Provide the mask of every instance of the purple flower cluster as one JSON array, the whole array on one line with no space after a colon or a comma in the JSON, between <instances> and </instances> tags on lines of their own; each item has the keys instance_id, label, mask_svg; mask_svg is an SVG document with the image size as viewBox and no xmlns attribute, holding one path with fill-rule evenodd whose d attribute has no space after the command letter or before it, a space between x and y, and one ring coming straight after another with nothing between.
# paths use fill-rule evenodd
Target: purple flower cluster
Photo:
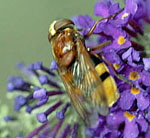
<instances>
[{"instance_id":1,"label":"purple flower cluster","mask_svg":"<svg viewBox=\"0 0 150 138\"><path fill-rule=\"evenodd\" d=\"M55 137L58 136L63 138L67 136L68 135L70 135L70 138L75 138L77 134L80 121L78 122L78 116L75 112L72 117L72 112L74 112L73 108L69 108L71 107L70 99L69 99L67 94L63 90L62 82L57 79L56 79L57 66L54 60L51 64L50 69L46 67L41 63L43 62L38 62L31 64L27 67L22 63L20 63L17 65L20 70L25 74L27 79L25 81L22 77L18 76L12 76L8 79L8 83L7 88L9 92L12 92L17 91L17 94L15 93L16 96L14 100L14 107L15 111L19 112L21 110L25 108L26 112L30 114L35 112L36 113L36 117L39 122L43 124L37 128L33 128L33 131L29 134L27 134L26 138L31 138L35 136L39 138ZM4 119L7 121L12 120L13 117L6 116ZM18 138L24 138L19 136ZM56 71L52 71L52 70L56 70ZM44 112L42 111L45 110Z\"/></svg>"},{"instance_id":2,"label":"purple flower cluster","mask_svg":"<svg viewBox=\"0 0 150 138\"><path fill-rule=\"evenodd\" d=\"M137 39L139 34L144 37L144 30L143 28L146 23L150 23L150 7L149 9L150 0L125 0L125 5L124 9L120 14L113 18L104 20L98 24L93 33L95 37L94 40L94 45L106 42L111 40L112 43L102 48L95 51L94 52L102 55L112 64L116 71L134 84L134 86L127 83L117 78L112 70L110 69L111 74L115 78L120 95L118 100L110 109L110 114L106 117L99 115L98 125L93 128L84 126L84 123L80 120L72 107L69 99L63 88L62 83L58 80L56 80L56 74L53 70L57 70L57 66L54 60L49 69L44 66L39 62L32 64L27 68L21 64L17 65L27 76L30 80L25 80L21 77L10 77L8 84L8 91L12 92L16 90L22 92L15 99L15 110L18 111L22 108L26 107L26 112L30 113L41 107L45 107L45 111L37 114L36 116L39 122L44 123L29 134L26 138L31 138L35 136L39 138L46 138L50 137L53 138L57 137L64 138L83 138L87 137L92 138L149 138L150 136L150 63L150 58L147 58L142 46L133 40L132 38ZM99 1L95 4L94 13L97 16L107 17L116 13L121 9L118 3L113 3L108 0ZM95 22L88 14L84 16L79 16L73 17L73 20L77 27L77 28L82 29L82 34L85 35ZM87 47L91 47L91 39L86 40Z\"/></svg>"}]
</instances>

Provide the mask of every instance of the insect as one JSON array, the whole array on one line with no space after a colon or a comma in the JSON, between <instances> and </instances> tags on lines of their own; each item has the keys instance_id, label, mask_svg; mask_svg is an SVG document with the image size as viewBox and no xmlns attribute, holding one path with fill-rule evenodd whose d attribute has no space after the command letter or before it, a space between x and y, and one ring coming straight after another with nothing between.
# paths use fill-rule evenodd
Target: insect
<instances>
[{"instance_id":1,"label":"insect","mask_svg":"<svg viewBox=\"0 0 150 138\"><path fill-rule=\"evenodd\" d=\"M74 24L71 20L67 19L63 19L55 21L50 25L48 38L52 45L52 49L53 55L58 65L58 70L67 92L71 100L71 101L79 115L86 124L90 123L93 117L94 119L93 114L98 113L102 115L107 115L110 107L117 101L119 95L116 84L113 78L110 74L108 69L104 62L95 54L90 53L85 46L85 38L91 35L97 24L100 20L96 22L86 36L82 36L78 30L76 29ZM104 19L112 18L112 16L111 16Z\"/></svg>"}]
</instances>

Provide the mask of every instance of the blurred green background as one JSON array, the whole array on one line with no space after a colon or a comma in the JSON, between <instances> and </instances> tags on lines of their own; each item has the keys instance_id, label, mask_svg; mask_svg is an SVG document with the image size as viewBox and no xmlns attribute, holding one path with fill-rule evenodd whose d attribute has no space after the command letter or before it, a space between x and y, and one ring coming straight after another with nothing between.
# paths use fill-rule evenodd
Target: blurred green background
<instances>
[{"instance_id":1,"label":"blurred green background","mask_svg":"<svg viewBox=\"0 0 150 138\"><path fill-rule=\"evenodd\" d=\"M36 61L42 61L45 65L49 66L52 59L50 45L47 38L48 31L49 25L53 20L60 18L70 18L75 15L82 14L88 14L93 15L94 4L98 0L92 0L87 2L87 0L73 0L75 1L67 0L42 0L44 1L38 0L0 0L0 64L0 86L1 90L0 91L1 96L0 99L3 103L7 103L6 96L7 91L6 89L8 76L11 75L17 74L20 72L16 68L16 63L22 61L27 65Z\"/></svg>"}]
</instances>

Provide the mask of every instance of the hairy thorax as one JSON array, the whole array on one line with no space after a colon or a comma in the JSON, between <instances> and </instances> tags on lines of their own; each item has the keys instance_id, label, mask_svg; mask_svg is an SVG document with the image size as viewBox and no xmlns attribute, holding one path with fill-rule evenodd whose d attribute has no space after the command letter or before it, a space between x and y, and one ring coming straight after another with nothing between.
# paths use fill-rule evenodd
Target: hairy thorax
<instances>
[{"instance_id":1,"label":"hairy thorax","mask_svg":"<svg viewBox=\"0 0 150 138\"><path fill-rule=\"evenodd\" d=\"M64 67L68 67L73 61L77 53L76 52L76 44L75 39L76 35L78 35L73 29L67 28L65 29L59 33L54 38L52 42L53 50L53 54L56 60L57 60L58 66Z\"/></svg>"}]
</instances>

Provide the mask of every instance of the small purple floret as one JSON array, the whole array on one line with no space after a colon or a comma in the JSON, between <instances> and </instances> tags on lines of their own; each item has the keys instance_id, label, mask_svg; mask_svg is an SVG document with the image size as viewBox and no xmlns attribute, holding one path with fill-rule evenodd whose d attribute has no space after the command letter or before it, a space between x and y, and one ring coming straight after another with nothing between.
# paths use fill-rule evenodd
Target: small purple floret
<instances>
[{"instance_id":1,"label":"small purple floret","mask_svg":"<svg viewBox=\"0 0 150 138\"><path fill-rule=\"evenodd\" d=\"M37 119L40 121L38 122L42 122L42 123L46 121L47 121L47 116L57 109L62 103L60 100L59 102L58 102L54 105L52 106L44 112L42 113L37 114Z\"/></svg>"},{"instance_id":2,"label":"small purple floret","mask_svg":"<svg viewBox=\"0 0 150 138\"><path fill-rule=\"evenodd\" d=\"M144 72L140 72L142 73L140 74L142 83L146 86L150 86L150 72L146 71L142 71Z\"/></svg>"},{"instance_id":3,"label":"small purple floret","mask_svg":"<svg viewBox=\"0 0 150 138\"><path fill-rule=\"evenodd\" d=\"M30 64L28 67L28 70L32 70L30 71L34 70L34 64Z\"/></svg>"},{"instance_id":4,"label":"small purple floret","mask_svg":"<svg viewBox=\"0 0 150 138\"><path fill-rule=\"evenodd\" d=\"M95 130L92 128L87 128L85 131L85 135L89 137L93 137Z\"/></svg>"},{"instance_id":5,"label":"small purple floret","mask_svg":"<svg viewBox=\"0 0 150 138\"><path fill-rule=\"evenodd\" d=\"M24 83L23 79L21 77L17 77L19 78L16 78L15 84L17 88L20 88Z\"/></svg>"},{"instance_id":6,"label":"small purple floret","mask_svg":"<svg viewBox=\"0 0 150 138\"><path fill-rule=\"evenodd\" d=\"M47 116L44 112L42 113L40 113L36 115L37 118L39 122L43 123L48 121Z\"/></svg>"},{"instance_id":7,"label":"small purple floret","mask_svg":"<svg viewBox=\"0 0 150 138\"><path fill-rule=\"evenodd\" d=\"M34 92L33 97L33 98L38 99L44 98L46 96L47 92L45 88L42 88Z\"/></svg>"},{"instance_id":8,"label":"small purple floret","mask_svg":"<svg viewBox=\"0 0 150 138\"><path fill-rule=\"evenodd\" d=\"M50 68L50 70L57 70L58 68L57 64L55 60L54 59L51 63Z\"/></svg>"},{"instance_id":9,"label":"small purple floret","mask_svg":"<svg viewBox=\"0 0 150 138\"><path fill-rule=\"evenodd\" d=\"M150 70L150 58L143 58L144 68L146 70Z\"/></svg>"},{"instance_id":10,"label":"small purple floret","mask_svg":"<svg viewBox=\"0 0 150 138\"><path fill-rule=\"evenodd\" d=\"M64 119L64 113L62 112L56 112L56 117L61 120Z\"/></svg>"},{"instance_id":11,"label":"small purple floret","mask_svg":"<svg viewBox=\"0 0 150 138\"><path fill-rule=\"evenodd\" d=\"M46 97L39 99L39 101L35 104L38 106L40 106L46 104L49 98L47 95Z\"/></svg>"},{"instance_id":12,"label":"small purple floret","mask_svg":"<svg viewBox=\"0 0 150 138\"><path fill-rule=\"evenodd\" d=\"M34 87L34 91L36 91L42 88L39 88L41 87L36 86Z\"/></svg>"},{"instance_id":13,"label":"small purple floret","mask_svg":"<svg viewBox=\"0 0 150 138\"><path fill-rule=\"evenodd\" d=\"M47 76L45 75L41 75L39 76L39 80L41 84L41 85L49 83L47 82L49 81Z\"/></svg>"},{"instance_id":14,"label":"small purple floret","mask_svg":"<svg viewBox=\"0 0 150 138\"><path fill-rule=\"evenodd\" d=\"M15 86L11 83L8 83L7 88L8 91L11 92L15 90Z\"/></svg>"},{"instance_id":15,"label":"small purple floret","mask_svg":"<svg viewBox=\"0 0 150 138\"><path fill-rule=\"evenodd\" d=\"M94 13L96 16L108 17L109 15L109 9L111 5L111 2L109 1L102 2L100 1L95 4Z\"/></svg>"},{"instance_id":16,"label":"small purple floret","mask_svg":"<svg viewBox=\"0 0 150 138\"><path fill-rule=\"evenodd\" d=\"M15 99L15 103L21 106L25 105L26 103L27 102L25 97L21 95L17 96Z\"/></svg>"},{"instance_id":17,"label":"small purple floret","mask_svg":"<svg viewBox=\"0 0 150 138\"><path fill-rule=\"evenodd\" d=\"M13 76L11 77L10 77L8 81L9 81L9 85L12 84L10 85L14 85L14 88L18 88L22 87L25 82L24 81L22 77L18 76ZM12 87L12 86L8 86L11 87Z\"/></svg>"},{"instance_id":18,"label":"small purple floret","mask_svg":"<svg viewBox=\"0 0 150 138\"><path fill-rule=\"evenodd\" d=\"M27 106L26 108L26 112L31 113L33 109L31 106Z\"/></svg>"},{"instance_id":19,"label":"small purple floret","mask_svg":"<svg viewBox=\"0 0 150 138\"><path fill-rule=\"evenodd\" d=\"M34 65L34 69L36 70L40 70L42 67L42 62L35 62Z\"/></svg>"},{"instance_id":20,"label":"small purple floret","mask_svg":"<svg viewBox=\"0 0 150 138\"><path fill-rule=\"evenodd\" d=\"M23 70L25 67L24 63L22 62L18 62L16 65L18 69Z\"/></svg>"},{"instance_id":21,"label":"small purple floret","mask_svg":"<svg viewBox=\"0 0 150 138\"><path fill-rule=\"evenodd\" d=\"M27 102L26 98L24 96L20 95L16 97L15 100L15 105L14 106L16 111L19 111L21 107L25 105Z\"/></svg>"},{"instance_id":22,"label":"small purple floret","mask_svg":"<svg viewBox=\"0 0 150 138\"><path fill-rule=\"evenodd\" d=\"M67 103L62 109L62 111L56 113L56 117L61 120L62 119L64 119L65 115L65 113L70 105L70 103Z\"/></svg>"},{"instance_id":23,"label":"small purple floret","mask_svg":"<svg viewBox=\"0 0 150 138\"><path fill-rule=\"evenodd\" d=\"M12 121L16 119L12 116L5 116L4 119L6 122Z\"/></svg>"}]
</instances>

